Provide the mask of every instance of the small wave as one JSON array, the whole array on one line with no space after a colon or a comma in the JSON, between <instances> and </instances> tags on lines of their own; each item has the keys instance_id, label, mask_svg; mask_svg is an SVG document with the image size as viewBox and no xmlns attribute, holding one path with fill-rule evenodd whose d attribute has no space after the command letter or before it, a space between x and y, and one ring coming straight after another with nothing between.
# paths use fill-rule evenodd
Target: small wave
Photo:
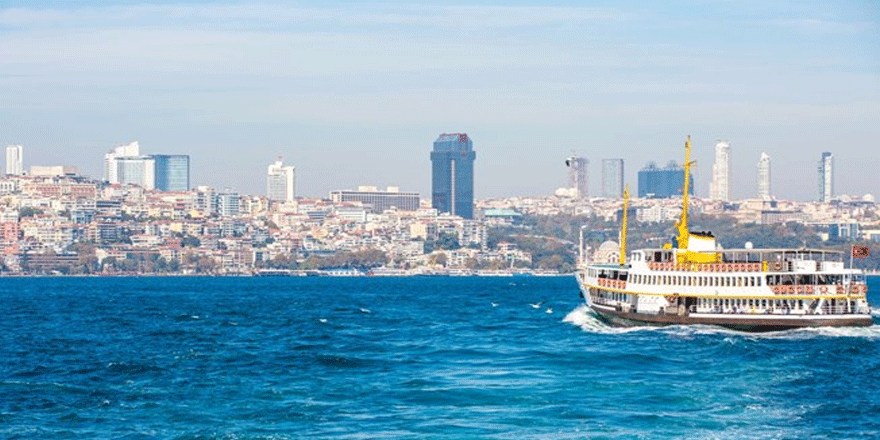
<instances>
[{"instance_id":1,"label":"small wave","mask_svg":"<svg viewBox=\"0 0 880 440\"><path fill-rule=\"evenodd\" d=\"M186 314L182 314L175 317L175 321L180 322L186 321L199 320L201 316L197 315Z\"/></svg>"},{"instance_id":2,"label":"small wave","mask_svg":"<svg viewBox=\"0 0 880 440\"><path fill-rule=\"evenodd\" d=\"M327 367L346 368L355 368L366 367L372 365L371 361L355 357L349 357L334 355L321 355L317 357L317 362L322 365Z\"/></svg>"},{"instance_id":3,"label":"small wave","mask_svg":"<svg viewBox=\"0 0 880 440\"><path fill-rule=\"evenodd\" d=\"M108 371L120 374L135 374L156 373L165 371L165 369L155 365L137 363L121 362L109 362L106 367Z\"/></svg>"},{"instance_id":4,"label":"small wave","mask_svg":"<svg viewBox=\"0 0 880 440\"><path fill-rule=\"evenodd\" d=\"M567 314L562 321L579 327L586 332L602 334L622 334L647 331L664 333L673 336L687 337L701 335L724 335L727 342L733 342L733 338L762 339L808 339L820 337L836 337L880 339L880 325L875 324L869 327L813 327L761 333L744 332L717 326L701 325L638 326L628 327L618 327L612 326L601 320L591 311L587 305L582 304Z\"/></svg>"}]
</instances>

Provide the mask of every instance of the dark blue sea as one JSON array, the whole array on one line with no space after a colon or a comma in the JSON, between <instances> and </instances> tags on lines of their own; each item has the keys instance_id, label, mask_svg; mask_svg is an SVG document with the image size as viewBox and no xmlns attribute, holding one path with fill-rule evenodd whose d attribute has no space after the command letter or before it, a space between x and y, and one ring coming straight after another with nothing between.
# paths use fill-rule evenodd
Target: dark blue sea
<instances>
[{"instance_id":1,"label":"dark blue sea","mask_svg":"<svg viewBox=\"0 0 880 440\"><path fill-rule=\"evenodd\" d=\"M0 278L0 439L749 439L880 439L880 327L827 329L748 334L706 327L612 329L592 318L581 304L574 277L444 278ZM880 305L880 279L870 280L874 308Z\"/></svg>"}]
</instances>

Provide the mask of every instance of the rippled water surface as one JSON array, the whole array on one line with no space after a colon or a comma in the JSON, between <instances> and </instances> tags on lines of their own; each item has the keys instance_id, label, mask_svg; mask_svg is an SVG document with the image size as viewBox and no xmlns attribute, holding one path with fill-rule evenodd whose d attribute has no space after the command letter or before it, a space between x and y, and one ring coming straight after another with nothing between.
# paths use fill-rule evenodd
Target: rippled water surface
<instances>
[{"instance_id":1,"label":"rippled water surface","mask_svg":"<svg viewBox=\"0 0 880 440\"><path fill-rule=\"evenodd\" d=\"M880 439L880 327L825 329L749 334L706 327L610 328L594 319L580 303L574 278L516 277L508 278L0 278L0 438L245 439L332 438L517 438ZM871 289L880 291L880 279L870 279ZM880 295L870 294L874 308L880 306Z\"/></svg>"}]
</instances>

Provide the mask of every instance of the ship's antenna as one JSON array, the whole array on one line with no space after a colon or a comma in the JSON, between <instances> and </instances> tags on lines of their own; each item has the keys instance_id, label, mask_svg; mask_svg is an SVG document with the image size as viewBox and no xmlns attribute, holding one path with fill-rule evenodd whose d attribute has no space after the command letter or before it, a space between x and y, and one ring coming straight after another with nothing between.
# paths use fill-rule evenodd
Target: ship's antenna
<instances>
[{"instance_id":1,"label":"ship's antenna","mask_svg":"<svg viewBox=\"0 0 880 440\"><path fill-rule=\"evenodd\" d=\"M687 249L689 236L688 221L689 190L690 168L694 163L690 159L691 146L690 135L688 135L685 145L684 179L682 205L682 211L680 219L678 223L678 230L679 234L678 241L678 245L679 249Z\"/></svg>"},{"instance_id":2,"label":"ship's antenna","mask_svg":"<svg viewBox=\"0 0 880 440\"><path fill-rule=\"evenodd\" d=\"M624 197L621 234L620 243L620 267L624 266L626 261L626 243L627 237L628 205L630 195L628 185L626 185L625 190L623 195Z\"/></svg>"}]
</instances>

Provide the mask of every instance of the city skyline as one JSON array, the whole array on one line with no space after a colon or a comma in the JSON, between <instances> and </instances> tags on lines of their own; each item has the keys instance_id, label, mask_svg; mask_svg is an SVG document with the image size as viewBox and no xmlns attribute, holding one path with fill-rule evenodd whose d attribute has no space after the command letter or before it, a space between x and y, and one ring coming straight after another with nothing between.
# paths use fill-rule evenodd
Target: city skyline
<instances>
[{"instance_id":1,"label":"city skyline","mask_svg":"<svg viewBox=\"0 0 880 440\"><path fill-rule=\"evenodd\" d=\"M427 195L431 184L424 174L427 161L421 149L437 132L464 131L480 140L481 161L475 176L476 198L548 194L565 183L558 171L558 158L575 149L595 164L603 157L619 157L631 163L624 180L633 186L638 168L648 160L680 159L682 138L693 135L697 194L709 186L713 139L728 138L737 146L731 165L731 199L750 197L754 157L765 151L774 158L774 194L782 199L815 199L815 189L798 183L815 171L815 157L829 149L836 153L836 194L880 193L880 175L860 171L880 167L876 150L880 132L880 49L876 43L880 16L874 2L801 3L680 3L660 6L644 1L621 6L463 3L454 5L343 3L292 5L265 3L170 3L148 1L137 5L28 2L1 8L0 91L6 99L0 110L0 143L25 146L25 165L68 164L93 177L101 176L100 162L82 160L134 139L159 150L188 152L195 164L191 182L256 194L262 192L265 158L282 154L297 166L299 193L314 196L365 182L399 185ZM594 165L589 174L591 188L600 188L600 173ZM238 146L247 145L252 154L236 157ZM446 32L453 23L460 32Z\"/></svg>"}]
</instances>

